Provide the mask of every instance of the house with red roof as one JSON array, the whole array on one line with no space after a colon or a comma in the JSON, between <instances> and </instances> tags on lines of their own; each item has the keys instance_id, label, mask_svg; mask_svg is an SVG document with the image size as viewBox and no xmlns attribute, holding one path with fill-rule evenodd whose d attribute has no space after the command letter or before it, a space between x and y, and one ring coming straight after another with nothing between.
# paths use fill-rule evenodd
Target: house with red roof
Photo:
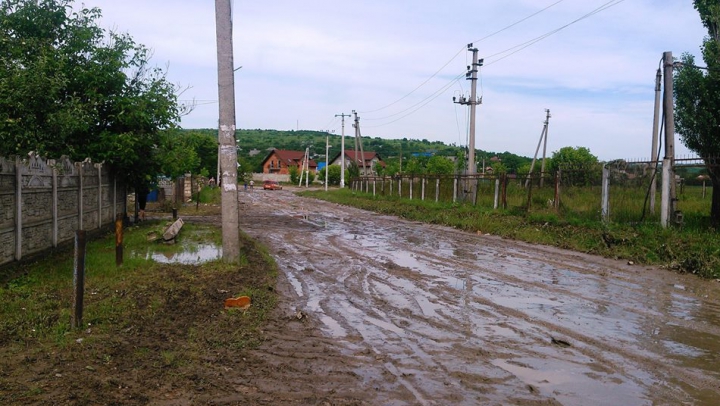
<instances>
[{"instance_id":1,"label":"house with red roof","mask_svg":"<svg viewBox=\"0 0 720 406\"><path fill-rule=\"evenodd\" d=\"M303 166L305 154L305 151L297 151L272 149L262 162L263 173L268 174L288 175L290 167L297 167L299 169ZM310 173L317 173L317 164L314 160L310 159L308 163L308 166Z\"/></svg>"},{"instance_id":2,"label":"house with red roof","mask_svg":"<svg viewBox=\"0 0 720 406\"><path fill-rule=\"evenodd\" d=\"M385 168L385 164L376 152L369 151L365 151L363 156L358 150L357 156L354 150L345 150L345 167L348 168L351 162L356 162L360 171L361 176L370 176L377 175L376 166L379 165ZM339 152L330 162L330 165L340 165L342 156ZM363 160L366 171L367 172L363 172Z\"/></svg>"}]
</instances>

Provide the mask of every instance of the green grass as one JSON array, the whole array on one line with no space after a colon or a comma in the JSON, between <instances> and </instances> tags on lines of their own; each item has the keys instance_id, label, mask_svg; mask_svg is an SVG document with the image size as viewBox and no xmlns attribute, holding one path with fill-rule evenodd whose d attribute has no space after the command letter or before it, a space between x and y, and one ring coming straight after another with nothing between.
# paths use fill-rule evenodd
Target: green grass
<instances>
[{"instance_id":1,"label":"green grass","mask_svg":"<svg viewBox=\"0 0 720 406\"><path fill-rule=\"evenodd\" d=\"M630 260L636 263L662 265L683 272L693 273L707 278L720 278L720 234L715 230L704 228L663 229L659 226L648 222L631 224L601 223L599 215L588 215L566 208L574 201L579 206L582 202L589 207L592 197L583 196L580 190L576 190L577 195L569 197L559 213L546 207L527 211L526 207L516 206L498 210L467 204L439 202L402 198L395 196L374 196L370 193L353 192L347 189L328 192L320 191L307 191L299 194L390 215L395 215L411 220L444 225L471 232L480 232L518 240L554 246L614 258Z\"/></svg>"},{"instance_id":2,"label":"green grass","mask_svg":"<svg viewBox=\"0 0 720 406\"><path fill-rule=\"evenodd\" d=\"M220 204L221 198L221 188L217 187L210 187L206 186L201 189L199 193L199 202L209 204Z\"/></svg>"},{"instance_id":3,"label":"green grass","mask_svg":"<svg viewBox=\"0 0 720 406\"><path fill-rule=\"evenodd\" d=\"M88 242L86 258L85 301L82 329L73 329L70 324L73 284L73 252L57 252L45 259L17 267L12 273L20 276L5 281L0 287L0 404L30 403L39 404L65 403L74 396L88 404L121 402L123 394L110 385L105 392L106 381L132 382L135 388L147 388L146 396L161 385L184 387L199 379L211 381L215 373L207 368L216 359L238 356L238 351L255 347L263 341L262 329L277 302L275 287L277 268L264 249L242 234L240 264L230 264L217 260L198 265L160 264L132 252L145 252L148 244L147 233L162 225L145 221L141 226L126 229L124 241L125 255L123 267L116 268L114 234ZM187 243L220 241L220 229L186 223L180 235ZM252 306L247 311L224 311L223 300L241 294L252 297ZM153 247L170 251L182 249L182 242L175 245ZM62 379L49 372L56 369L62 371ZM36 370L48 372L37 377Z\"/></svg>"}]
</instances>

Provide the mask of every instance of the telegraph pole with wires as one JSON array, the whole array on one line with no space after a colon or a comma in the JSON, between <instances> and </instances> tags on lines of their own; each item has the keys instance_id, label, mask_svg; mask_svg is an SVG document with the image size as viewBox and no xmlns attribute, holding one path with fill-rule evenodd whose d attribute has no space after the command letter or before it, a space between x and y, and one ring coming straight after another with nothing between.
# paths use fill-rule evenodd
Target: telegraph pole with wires
<instances>
[{"instance_id":1,"label":"telegraph pole with wires","mask_svg":"<svg viewBox=\"0 0 720 406\"><path fill-rule=\"evenodd\" d=\"M674 63L672 52L664 52L663 56L664 76L663 74L664 84L663 106L664 116L664 133L665 155L663 161L663 165L661 213L661 224L664 228L678 220L673 218L676 214L676 207L677 201L674 168L675 161L674 144L675 129L674 118L673 87L673 71Z\"/></svg>"},{"instance_id":2,"label":"telegraph pole with wires","mask_svg":"<svg viewBox=\"0 0 720 406\"><path fill-rule=\"evenodd\" d=\"M359 148L361 157L359 158L362 162L362 176L367 176L368 174L366 168L365 157L363 148L362 143L360 127L360 123L359 122L360 118L355 110L352 110L352 114L354 115L354 123L353 125L355 129L355 158L357 162L358 150L358 146Z\"/></svg>"},{"instance_id":3,"label":"telegraph pole with wires","mask_svg":"<svg viewBox=\"0 0 720 406\"><path fill-rule=\"evenodd\" d=\"M471 93L469 98L460 95L459 99L453 98L453 102L458 104L470 106L470 129L468 150L469 149L468 157L467 174L472 175L477 173L475 158L475 126L476 106L482 103L482 99L477 97L477 90L478 68L483 66L483 59L478 60L478 49L473 47L473 43L467 44L467 49L473 53L473 59L472 66L468 66L468 71L466 74L466 80L471 80Z\"/></svg>"},{"instance_id":4,"label":"telegraph pole with wires","mask_svg":"<svg viewBox=\"0 0 720 406\"><path fill-rule=\"evenodd\" d=\"M546 167L546 161L547 141L549 126L549 120L551 117L549 109L545 109L546 113L546 119L544 124L545 130L545 134L543 146L543 153L542 157L541 170L540 187L543 187L543 183L544 175Z\"/></svg>"},{"instance_id":5,"label":"telegraph pole with wires","mask_svg":"<svg viewBox=\"0 0 720 406\"><path fill-rule=\"evenodd\" d=\"M340 188L345 188L345 148L344 129L344 125L345 117L350 117L350 115L345 115L343 112L339 115L335 114L335 117L341 116L342 120L342 124L341 145L341 171Z\"/></svg>"},{"instance_id":6,"label":"telegraph pole with wires","mask_svg":"<svg viewBox=\"0 0 720 406\"><path fill-rule=\"evenodd\" d=\"M539 151L541 145L543 145L543 156L542 160L541 169L540 186L542 187L543 181L542 183L543 176L545 169L546 149L547 145L547 135L549 123L549 119L551 118L550 111L549 109L546 109L546 119L544 123L543 129L535 152L525 184L526 189L527 188L531 179L531 177L537 158Z\"/></svg>"},{"instance_id":7,"label":"telegraph pole with wires","mask_svg":"<svg viewBox=\"0 0 720 406\"><path fill-rule=\"evenodd\" d=\"M658 133L659 129L660 111L661 101L662 79L662 70L658 68L656 75L654 112L653 121L653 131L651 151L651 156L652 180L650 188L650 213L655 214L656 210L656 203L657 183L655 179L658 165L658 161L659 149L658 151L659 135Z\"/></svg>"}]
</instances>

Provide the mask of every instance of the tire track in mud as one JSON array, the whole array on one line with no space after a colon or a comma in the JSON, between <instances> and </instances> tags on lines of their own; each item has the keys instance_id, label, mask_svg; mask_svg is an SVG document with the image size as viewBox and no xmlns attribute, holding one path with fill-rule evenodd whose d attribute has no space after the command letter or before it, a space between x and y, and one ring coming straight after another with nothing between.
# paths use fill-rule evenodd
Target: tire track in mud
<instances>
[{"instance_id":1,"label":"tire track in mud","mask_svg":"<svg viewBox=\"0 0 720 406\"><path fill-rule=\"evenodd\" d=\"M508 307L498 305L490 300L475 295L472 300L496 311L494 318L510 317L516 320L522 320L540 332L525 332L525 336L534 336L534 345L546 345L553 333L572 340L574 344L574 350L589 358L594 358L594 363L603 365L602 370L616 371L640 385L643 381L628 374L623 366L611 361L611 358L618 358L625 363L629 359L644 365L650 364L659 370L670 369L670 376L683 377L685 382L692 383L704 382L704 387L718 387L718 381L690 371L669 365L659 360L623 349L623 343L619 346L612 346L583 334L578 334L574 330L551 322L536 320L524 313ZM480 271L489 272L487 268L461 260L442 258L423 252L406 248L406 251L413 252L417 259L423 256L431 260L425 262L437 264L443 261L462 267L471 271ZM528 282L506 274L501 282L506 283L514 283L523 282L527 285L545 287L537 283ZM542 358L541 352L524 349L526 356ZM586 299L582 296L565 291L563 295ZM446 324L435 328L441 328L447 331L452 329L451 325ZM369 278L374 279L381 283L385 283L378 276L370 274ZM345 248L348 252L355 247L347 246L343 247L338 245L339 249ZM337 238L329 239L337 246ZM601 355L609 352L613 357ZM666 399L673 392L664 394ZM389 267L387 272L392 273L393 268ZM607 301L604 305L613 305ZM579 348L577 343L583 343ZM380 256L381 252L375 255Z\"/></svg>"},{"instance_id":2,"label":"tire track in mud","mask_svg":"<svg viewBox=\"0 0 720 406\"><path fill-rule=\"evenodd\" d=\"M633 268L603 258L465 233L444 227L424 225L322 202L309 201L287 194L280 200L267 201L260 196L252 201L253 217L267 219L261 226L245 223L280 253L274 256L295 287L296 302L323 323L325 332L339 341L350 353L380 362L386 374L411 394L413 400L387 398L400 404L473 404L477 402L529 404L546 401L567 404L675 404L685 402L704 403L719 391L717 366L691 367L692 358L667 351L668 336L642 337L649 330L680 328L718 338L718 324L686 317L693 309L677 311L647 297L648 290L680 304L683 299L713 308L718 296L704 299L673 290L678 280L686 284L689 280L666 272ZM313 238L297 238L301 232L312 232ZM657 273L660 281L642 280ZM552 344L552 337L571 346ZM713 345L698 350L714 350Z\"/></svg>"}]
</instances>

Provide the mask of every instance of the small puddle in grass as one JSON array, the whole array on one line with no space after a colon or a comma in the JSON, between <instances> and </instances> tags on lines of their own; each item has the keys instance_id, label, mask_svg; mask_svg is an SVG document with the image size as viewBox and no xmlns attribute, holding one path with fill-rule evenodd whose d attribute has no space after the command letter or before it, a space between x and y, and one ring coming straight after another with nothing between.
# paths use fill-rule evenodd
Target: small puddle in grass
<instances>
[{"instance_id":1,"label":"small puddle in grass","mask_svg":"<svg viewBox=\"0 0 720 406\"><path fill-rule=\"evenodd\" d=\"M172 249L172 251L162 252L157 251L154 247L149 247L145 257L147 259L151 259L160 263L170 263L192 265L196 265L222 258L222 247L211 243L202 243L194 244L183 244L178 247Z\"/></svg>"}]
</instances>

